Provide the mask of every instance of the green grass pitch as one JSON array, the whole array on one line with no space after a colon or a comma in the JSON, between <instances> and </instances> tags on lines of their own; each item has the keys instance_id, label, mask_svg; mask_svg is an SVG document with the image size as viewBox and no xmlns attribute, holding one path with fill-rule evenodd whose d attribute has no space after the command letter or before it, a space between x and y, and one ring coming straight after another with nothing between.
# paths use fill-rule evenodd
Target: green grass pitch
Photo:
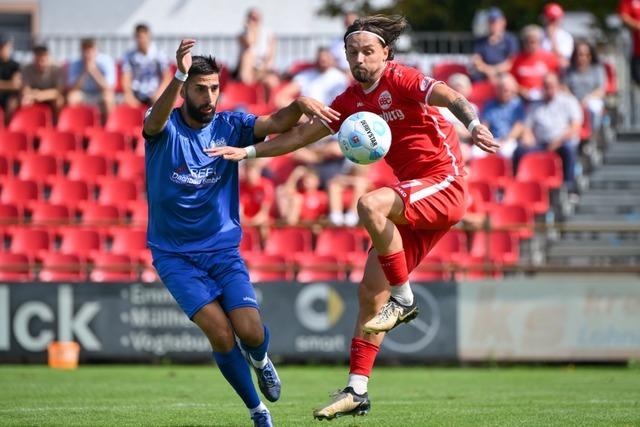
<instances>
[{"instance_id":1,"label":"green grass pitch","mask_svg":"<svg viewBox=\"0 0 640 427\"><path fill-rule=\"evenodd\" d=\"M329 422L312 420L312 408L328 401L328 393L344 386L347 367L297 366L278 369L284 384L280 402L269 404L276 426L617 426L640 426L640 368L584 367L448 368L376 368L369 388L373 411L366 417L345 417ZM0 425L5 426L73 426L111 426L138 425L161 426L241 426L252 425L244 408L214 366L137 366L82 366L76 371L56 371L40 366L0 366Z\"/></svg>"}]
</instances>

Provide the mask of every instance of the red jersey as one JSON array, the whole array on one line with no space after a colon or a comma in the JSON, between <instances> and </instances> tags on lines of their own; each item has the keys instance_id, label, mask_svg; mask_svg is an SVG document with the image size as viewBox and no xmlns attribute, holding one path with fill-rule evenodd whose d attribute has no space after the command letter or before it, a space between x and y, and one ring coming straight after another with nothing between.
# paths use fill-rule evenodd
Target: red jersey
<instances>
[{"instance_id":1,"label":"red jersey","mask_svg":"<svg viewBox=\"0 0 640 427\"><path fill-rule=\"evenodd\" d=\"M269 203L270 205L274 200L274 190L272 182L268 179L264 177L261 177L259 182L254 185L251 184L245 180L241 180L240 185L240 200L243 212L243 213L247 218L251 218L259 212L263 204Z\"/></svg>"},{"instance_id":2,"label":"red jersey","mask_svg":"<svg viewBox=\"0 0 640 427\"><path fill-rule=\"evenodd\" d=\"M621 15L626 15L631 18L635 20L640 21L640 0L621 0L618 7L618 13ZM634 56L640 56L640 30L632 30L633 42L633 52Z\"/></svg>"},{"instance_id":3,"label":"red jersey","mask_svg":"<svg viewBox=\"0 0 640 427\"><path fill-rule=\"evenodd\" d=\"M531 54L525 53L521 53L516 56L513 61L511 72L514 76L520 85L528 89L542 89L545 76L551 72L557 73L560 68L559 62L553 53L541 49Z\"/></svg>"},{"instance_id":4,"label":"red jersey","mask_svg":"<svg viewBox=\"0 0 640 427\"><path fill-rule=\"evenodd\" d=\"M384 158L400 181L440 175L464 176L462 157L458 140L453 127L439 112L437 108L428 105L429 98L434 87L438 84L442 83L424 75L415 69L393 62L388 62L385 70L379 81L366 91L358 84L352 85L334 100L330 107L341 113L341 119L326 124L334 134L338 131L343 121L352 114L362 111L373 112L383 117L390 127L392 138L391 148Z\"/></svg>"}]
</instances>

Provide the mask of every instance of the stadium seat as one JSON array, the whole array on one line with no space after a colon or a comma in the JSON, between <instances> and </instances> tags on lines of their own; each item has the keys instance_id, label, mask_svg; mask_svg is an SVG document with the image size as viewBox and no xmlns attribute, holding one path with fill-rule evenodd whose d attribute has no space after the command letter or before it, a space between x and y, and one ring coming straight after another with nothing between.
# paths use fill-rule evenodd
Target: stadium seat
<instances>
[{"instance_id":1,"label":"stadium seat","mask_svg":"<svg viewBox=\"0 0 640 427\"><path fill-rule=\"evenodd\" d=\"M44 226L69 224L72 220L72 215L67 205L57 204L53 204L45 202L39 202L31 205L29 209L31 213L31 224L40 225Z\"/></svg>"},{"instance_id":2,"label":"stadium seat","mask_svg":"<svg viewBox=\"0 0 640 427\"><path fill-rule=\"evenodd\" d=\"M137 154L124 152L119 154L116 159L117 170L116 175L119 178L137 181L144 187L145 171L145 157Z\"/></svg>"},{"instance_id":3,"label":"stadium seat","mask_svg":"<svg viewBox=\"0 0 640 427\"><path fill-rule=\"evenodd\" d=\"M442 62L433 65L432 72L432 77L436 80L438 80L446 82L452 75L457 73L461 73L468 76L469 74L466 65L461 63L451 62Z\"/></svg>"},{"instance_id":4,"label":"stadium seat","mask_svg":"<svg viewBox=\"0 0 640 427\"><path fill-rule=\"evenodd\" d=\"M427 258L440 260L440 261L448 263L455 263L467 257L467 241L466 234L460 230L452 230L448 232L436 243L427 256Z\"/></svg>"},{"instance_id":5,"label":"stadium seat","mask_svg":"<svg viewBox=\"0 0 640 427\"><path fill-rule=\"evenodd\" d=\"M137 226L146 227L148 222L148 205L146 200L134 200L136 201L131 201L126 204L126 215L132 225Z\"/></svg>"},{"instance_id":6,"label":"stadium seat","mask_svg":"<svg viewBox=\"0 0 640 427\"><path fill-rule=\"evenodd\" d=\"M98 201L99 203L109 205L109 204L116 205L122 204L134 200L138 199L138 189L134 181L112 177L108 177L99 181L99 190Z\"/></svg>"},{"instance_id":7,"label":"stadium seat","mask_svg":"<svg viewBox=\"0 0 640 427\"><path fill-rule=\"evenodd\" d=\"M336 256L343 260L348 260L356 254L366 254L363 240L361 235L350 228L324 228L318 235L314 251L315 255L331 255Z\"/></svg>"},{"instance_id":8,"label":"stadium seat","mask_svg":"<svg viewBox=\"0 0 640 427\"><path fill-rule=\"evenodd\" d=\"M5 130L0 130L0 155L8 159L15 159L20 156L31 150L30 141L28 137L24 132Z\"/></svg>"},{"instance_id":9,"label":"stadium seat","mask_svg":"<svg viewBox=\"0 0 640 427\"><path fill-rule=\"evenodd\" d=\"M495 88L493 84L489 81L480 81L472 83L471 93L468 100L479 108L481 112L484 106L487 102L495 97Z\"/></svg>"},{"instance_id":10,"label":"stadium seat","mask_svg":"<svg viewBox=\"0 0 640 427\"><path fill-rule=\"evenodd\" d=\"M9 176L11 172L9 169L9 163L8 159L1 155L0 156L0 181L4 179L4 177L5 177Z\"/></svg>"},{"instance_id":11,"label":"stadium seat","mask_svg":"<svg viewBox=\"0 0 640 427\"><path fill-rule=\"evenodd\" d=\"M39 280L45 282L57 282L61 281L68 282L81 282L86 280L86 266L78 256L71 254L64 254L52 252L43 254L42 259L42 268L39 274Z\"/></svg>"},{"instance_id":12,"label":"stadium seat","mask_svg":"<svg viewBox=\"0 0 640 427\"><path fill-rule=\"evenodd\" d=\"M14 224L18 224L22 219L21 211L17 206L13 204L9 204L1 203L0 206L0 225Z\"/></svg>"},{"instance_id":13,"label":"stadium seat","mask_svg":"<svg viewBox=\"0 0 640 427\"><path fill-rule=\"evenodd\" d=\"M24 254L16 253L0 253L0 281L17 282L31 281L35 278L32 269L32 265L28 256Z\"/></svg>"},{"instance_id":14,"label":"stadium seat","mask_svg":"<svg viewBox=\"0 0 640 427\"><path fill-rule=\"evenodd\" d=\"M92 105L74 105L74 106L65 106L60 113L57 125L58 130L71 132L79 136L84 136L86 131L89 129L100 125L99 113L96 107Z\"/></svg>"},{"instance_id":15,"label":"stadium seat","mask_svg":"<svg viewBox=\"0 0 640 427\"><path fill-rule=\"evenodd\" d=\"M78 228L63 228L58 233L61 239L60 246L60 253L73 254L79 256L83 261L93 256L93 254L100 251L102 247L102 240L98 231L94 229Z\"/></svg>"},{"instance_id":16,"label":"stadium seat","mask_svg":"<svg viewBox=\"0 0 640 427\"><path fill-rule=\"evenodd\" d=\"M488 182L500 188L504 188L513 179L512 174L512 168L510 160L498 155L490 155L485 157L477 158L471 160L469 168L469 182L478 181Z\"/></svg>"},{"instance_id":17,"label":"stadium seat","mask_svg":"<svg viewBox=\"0 0 640 427\"><path fill-rule=\"evenodd\" d=\"M71 153L78 151L80 148L77 137L71 132L60 131L53 129L43 129L38 134L39 138L38 153L44 155L51 155L57 158L66 158Z\"/></svg>"},{"instance_id":18,"label":"stadium seat","mask_svg":"<svg viewBox=\"0 0 640 427\"><path fill-rule=\"evenodd\" d=\"M344 268L339 261L338 257L331 255L314 255L303 258L299 258L297 262L298 271L296 279L299 283L307 283L319 281L340 281L345 279L345 273Z\"/></svg>"},{"instance_id":19,"label":"stadium seat","mask_svg":"<svg viewBox=\"0 0 640 427\"><path fill-rule=\"evenodd\" d=\"M583 106L582 108L583 114L583 118L582 125L580 131L580 141L587 141L591 138L592 134L592 130L591 115L588 109Z\"/></svg>"},{"instance_id":20,"label":"stadium seat","mask_svg":"<svg viewBox=\"0 0 640 427\"><path fill-rule=\"evenodd\" d=\"M326 192L321 190L318 190L311 193L302 193L302 204L300 212L300 221L307 222L315 222L320 218L328 214L328 196Z\"/></svg>"},{"instance_id":21,"label":"stadium seat","mask_svg":"<svg viewBox=\"0 0 640 427\"><path fill-rule=\"evenodd\" d=\"M240 244L240 249L241 253L257 253L261 252L260 237L258 229L254 227L243 227L243 233L242 238Z\"/></svg>"},{"instance_id":22,"label":"stadium seat","mask_svg":"<svg viewBox=\"0 0 640 427\"><path fill-rule=\"evenodd\" d=\"M30 180L24 180L12 178L9 178L2 183L2 192L0 198L1 203L17 205L19 209L24 208L27 204L40 199L40 189L37 182Z\"/></svg>"},{"instance_id":23,"label":"stadium seat","mask_svg":"<svg viewBox=\"0 0 640 427\"><path fill-rule=\"evenodd\" d=\"M89 200L90 189L87 183L82 180L77 180L61 177L54 180L50 181L50 186L49 203L58 204L65 204L74 208L80 203Z\"/></svg>"},{"instance_id":24,"label":"stadium seat","mask_svg":"<svg viewBox=\"0 0 640 427\"><path fill-rule=\"evenodd\" d=\"M121 212L118 206L100 204L96 202L86 202L80 204L80 220L82 225L94 227L102 227L119 224L123 221Z\"/></svg>"},{"instance_id":25,"label":"stadium seat","mask_svg":"<svg viewBox=\"0 0 640 427\"><path fill-rule=\"evenodd\" d=\"M409 280L412 282L420 282L445 281L451 280L451 274L447 269L447 262L435 255L429 254L429 256L422 261L409 275Z\"/></svg>"},{"instance_id":26,"label":"stadium seat","mask_svg":"<svg viewBox=\"0 0 640 427\"><path fill-rule=\"evenodd\" d=\"M562 161L558 153L547 151L535 152L529 153L523 156L519 163L516 178L519 181L533 181L545 184L549 189L557 189L561 187L563 183L563 174Z\"/></svg>"},{"instance_id":27,"label":"stadium seat","mask_svg":"<svg viewBox=\"0 0 640 427\"><path fill-rule=\"evenodd\" d=\"M43 183L59 174L59 169L60 169L58 161L55 156L35 153L27 153L19 157L19 167L18 178L25 180L33 180L40 183Z\"/></svg>"},{"instance_id":28,"label":"stadium seat","mask_svg":"<svg viewBox=\"0 0 640 427\"><path fill-rule=\"evenodd\" d=\"M16 227L9 230L10 240L9 250L13 253L23 254L29 257L30 260L34 260L42 253L50 250L51 246L51 237L48 230L44 228L28 227Z\"/></svg>"},{"instance_id":29,"label":"stadium seat","mask_svg":"<svg viewBox=\"0 0 640 427\"><path fill-rule=\"evenodd\" d=\"M147 235L146 230L138 228L114 228L109 233L109 238L111 242L111 246L110 251L111 253L128 255L132 260L143 260L144 254L147 250Z\"/></svg>"},{"instance_id":30,"label":"stadium seat","mask_svg":"<svg viewBox=\"0 0 640 427\"><path fill-rule=\"evenodd\" d=\"M97 253L93 258L93 268L89 275L89 279L94 282L127 282L137 280L136 267L127 255L108 253Z\"/></svg>"},{"instance_id":31,"label":"stadium seat","mask_svg":"<svg viewBox=\"0 0 640 427\"><path fill-rule=\"evenodd\" d=\"M519 243L516 233L508 231L493 231L489 232L475 232L473 236L471 249L469 254L471 260L485 260L489 262L505 265L516 265L519 259Z\"/></svg>"},{"instance_id":32,"label":"stadium seat","mask_svg":"<svg viewBox=\"0 0 640 427\"><path fill-rule=\"evenodd\" d=\"M496 229L504 229L515 232L521 239L528 239L534 236L534 220L533 213L528 207L521 205L496 205L492 210L490 214L491 226Z\"/></svg>"},{"instance_id":33,"label":"stadium seat","mask_svg":"<svg viewBox=\"0 0 640 427\"><path fill-rule=\"evenodd\" d=\"M308 229L293 227L288 227L284 228L277 228L271 229L265 244L264 253L270 255L279 255L284 257L288 260L292 261L297 257L312 253L312 248L311 244L312 238L311 231Z\"/></svg>"},{"instance_id":34,"label":"stadium seat","mask_svg":"<svg viewBox=\"0 0 640 427\"><path fill-rule=\"evenodd\" d=\"M111 111L108 117L104 127L106 131L119 132L128 136L138 136L137 134L139 129L142 125L143 119L143 113L142 109L125 104L120 104Z\"/></svg>"},{"instance_id":35,"label":"stadium seat","mask_svg":"<svg viewBox=\"0 0 640 427\"><path fill-rule=\"evenodd\" d=\"M546 213L550 208L549 199L549 192L545 185L535 181L512 181L505 189L504 195L502 203L509 205L522 205L527 206L532 209L535 214L542 215Z\"/></svg>"},{"instance_id":36,"label":"stadium seat","mask_svg":"<svg viewBox=\"0 0 640 427\"><path fill-rule=\"evenodd\" d=\"M496 202L495 191L489 182L481 181L473 181L468 183L468 194L471 199L470 202L469 210L475 212L485 212L491 208Z\"/></svg>"},{"instance_id":37,"label":"stadium seat","mask_svg":"<svg viewBox=\"0 0 640 427\"><path fill-rule=\"evenodd\" d=\"M293 154L285 154L287 155L273 157L269 159L266 168L269 172L269 176L270 176L275 186L283 184L298 164L293 158Z\"/></svg>"},{"instance_id":38,"label":"stadium seat","mask_svg":"<svg viewBox=\"0 0 640 427\"><path fill-rule=\"evenodd\" d=\"M611 96L616 95L618 92L617 77L617 73L614 64L605 60L603 63L605 71L606 77L605 91L606 95Z\"/></svg>"},{"instance_id":39,"label":"stadium seat","mask_svg":"<svg viewBox=\"0 0 640 427\"><path fill-rule=\"evenodd\" d=\"M69 169L67 173L67 179L86 181L89 184L94 184L103 177L110 175L109 170L109 163L104 157L100 156L89 155L82 153L83 154L72 155L69 160Z\"/></svg>"},{"instance_id":40,"label":"stadium seat","mask_svg":"<svg viewBox=\"0 0 640 427\"><path fill-rule=\"evenodd\" d=\"M220 110L231 110L240 107L246 108L247 106L264 102L264 98L262 86L258 83L254 84L246 84L241 82L229 81L222 90L220 105L221 105Z\"/></svg>"},{"instance_id":41,"label":"stadium seat","mask_svg":"<svg viewBox=\"0 0 640 427\"><path fill-rule=\"evenodd\" d=\"M118 132L112 132L101 130L94 130L90 135L88 145L86 151L87 155L93 155L102 156L110 160L113 160L121 154L125 152L131 152L132 150L130 145L128 145L124 135Z\"/></svg>"},{"instance_id":42,"label":"stadium seat","mask_svg":"<svg viewBox=\"0 0 640 427\"><path fill-rule=\"evenodd\" d=\"M26 134L29 138L33 139L39 130L52 127L52 116L50 108L48 106L36 105L26 107L22 107L14 114L8 127L8 130L13 131L22 132Z\"/></svg>"},{"instance_id":43,"label":"stadium seat","mask_svg":"<svg viewBox=\"0 0 640 427\"><path fill-rule=\"evenodd\" d=\"M364 253L354 253L350 256L348 260L349 264L349 268L348 281L355 283L360 283L363 278L367 260L370 253L366 252Z\"/></svg>"},{"instance_id":44,"label":"stadium seat","mask_svg":"<svg viewBox=\"0 0 640 427\"><path fill-rule=\"evenodd\" d=\"M280 281L291 280L292 278L291 270L284 256L278 255L273 255L258 253L252 253L251 255L246 257L245 260L248 266L250 277L252 282L259 282Z\"/></svg>"}]
</instances>

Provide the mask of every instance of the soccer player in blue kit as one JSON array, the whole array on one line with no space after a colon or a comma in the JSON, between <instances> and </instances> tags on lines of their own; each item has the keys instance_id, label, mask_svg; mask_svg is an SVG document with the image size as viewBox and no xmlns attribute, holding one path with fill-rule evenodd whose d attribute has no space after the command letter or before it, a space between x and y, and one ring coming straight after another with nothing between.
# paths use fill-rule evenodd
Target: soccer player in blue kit
<instances>
[{"instance_id":1,"label":"soccer player in blue kit","mask_svg":"<svg viewBox=\"0 0 640 427\"><path fill-rule=\"evenodd\" d=\"M214 59L208 56L191 56L196 40L184 39L176 52L177 70L175 76L147 114L144 125L146 176L149 210L148 241L153 257L153 263L162 281L186 314L207 336L213 348L213 356L221 372L246 405L255 426L273 426L267 406L259 398L251 377L249 363L254 367L261 392L270 401L279 400L281 385L276 370L267 355L269 332L262 322L254 290L238 247L240 242L238 170L237 163L207 156L203 149L218 146L248 147L260 141L270 134L283 132L294 126L303 114L330 121L338 119L337 113L315 100L303 97L271 115L258 117L248 114L233 112L215 112L220 93L219 70ZM173 108L180 94L185 100L180 108Z\"/></svg>"}]
</instances>

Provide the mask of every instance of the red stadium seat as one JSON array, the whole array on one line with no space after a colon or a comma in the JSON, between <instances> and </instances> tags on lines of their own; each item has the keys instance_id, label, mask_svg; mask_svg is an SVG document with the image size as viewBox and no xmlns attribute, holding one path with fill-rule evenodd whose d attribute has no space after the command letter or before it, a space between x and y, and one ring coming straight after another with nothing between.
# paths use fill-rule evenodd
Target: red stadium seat
<instances>
[{"instance_id":1,"label":"red stadium seat","mask_svg":"<svg viewBox=\"0 0 640 427\"><path fill-rule=\"evenodd\" d=\"M447 262L435 255L430 255L426 258L408 275L411 282L421 282L446 281L451 279L451 274L447 269Z\"/></svg>"},{"instance_id":2,"label":"red stadium seat","mask_svg":"<svg viewBox=\"0 0 640 427\"><path fill-rule=\"evenodd\" d=\"M520 181L533 181L545 184L549 189L557 189L561 187L563 183L563 174L562 161L560 157L557 153L548 151L538 152L529 153L522 157L517 169L516 179Z\"/></svg>"},{"instance_id":3,"label":"red stadium seat","mask_svg":"<svg viewBox=\"0 0 640 427\"><path fill-rule=\"evenodd\" d=\"M48 106L34 105L33 106L23 107L18 110L13 116L10 123L9 122L8 130L22 132L32 138L37 134L40 129L48 128L52 127L52 116L50 108Z\"/></svg>"},{"instance_id":4,"label":"red stadium seat","mask_svg":"<svg viewBox=\"0 0 640 427\"><path fill-rule=\"evenodd\" d=\"M470 164L469 171L469 181L479 181L490 182L498 187L503 188L513 179L512 174L512 168L510 160L498 155L490 155L485 157L472 159Z\"/></svg>"},{"instance_id":5,"label":"red stadium seat","mask_svg":"<svg viewBox=\"0 0 640 427\"><path fill-rule=\"evenodd\" d=\"M284 183L295 168L298 164L293 158L293 154L286 154L286 155L274 157L270 158L266 168L270 173L274 185L280 185Z\"/></svg>"},{"instance_id":6,"label":"red stadium seat","mask_svg":"<svg viewBox=\"0 0 640 427\"><path fill-rule=\"evenodd\" d=\"M427 256L427 258L437 259L449 263L458 261L465 258L467 255L467 241L466 234L460 230L452 230L447 233L436 243Z\"/></svg>"},{"instance_id":7,"label":"red stadium seat","mask_svg":"<svg viewBox=\"0 0 640 427\"><path fill-rule=\"evenodd\" d=\"M246 107L253 104L257 104L265 101L261 84L247 84L240 82L229 81L222 90L220 105L221 105L220 110L234 109L238 107Z\"/></svg>"},{"instance_id":8,"label":"red stadium seat","mask_svg":"<svg viewBox=\"0 0 640 427\"><path fill-rule=\"evenodd\" d=\"M111 111L107 119L105 126L105 130L115 132L119 132L128 136L138 136L137 133L143 122L143 113L142 109L125 104L120 104Z\"/></svg>"},{"instance_id":9,"label":"red stadium seat","mask_svg":"<svg viewBox=\"0 0 640 427\"><path fill-rule=\"evenodd\" d=\"M312 253L311 243L312 239L311 231L307 229L292 227L287 228L276 228L271 230L265 244L264 253L270 255L280 255L291 261L296 257Z\"/></svg>"},{"instance_id":10,"label":"red stadium seat","mask_svg":"<svg viewBox=\"0 0 640 427\"><path fill-rule=\"evenodd\" d=\"M496 202L495 195L495 191L489 182L479 181L473 181L468 183L470 202L468 209L473 212L485 212L491 208Z\"/></svg>"},{"instance_id":11,"label":"red stadium seat","mask_svg":"<svg viewBox=\"0 0 640 427\"><path fill-rule=\"evenodd\" d=\"M2 203L0 206L0 225L15 224L19 223L22 219L21 212L17 205L12 204L8 204Z\"/></svg>"},{"instance_id":12,"label":"red stadium seat","mask_svg":"<svg viewBox=\"0 0 640 427\"><path fill-rule=\"evenodd\" d=\"M132 281L137 279L136 268L135 266L127 255L108 253L97 253L93 258L93 268L88 278L94 282L113 282Z\"/></svg>"},{"instance_id":13,"label":"red stadium seat","mask_svg":"<svg viewBox=\"0 0 640 427\"><path fill-rule=\"evenodd\" d=\"M83 225L95 227L102 227L110 225L115 225L119 224L123 221L121 212L118 206L98 204L97 202L88 202L80 204L80 212L81 222Z\"/></svg>"},{"instance_id":14,"label":"red stadium seat","mask_svg":"<svg viewBox=\"0 0 640 427\"><path fill-rule=\"evenodd\" d=\"M2 193L0 197L0 203L14 204L21 208L34 201L40 200L40 190L39 185L35 181L10 178L6 180L2 183Z\"/></svg>"},{"instance_id":15,"label":"red stadium seat","mask_svg":"<svg viewBox=\"0 0 640 427\"><path fill-rule=\"evenodd\" d=\"M64 107L60 113L57 125L58 130L71 132L80 136L84 136L85 132L89 129L100 125L99 113L96 107L92 105L77 105Z\"/></svg>"},{"instance_id":16,"label":"red stadium seat","mask_svg":"<svg viewBox=\"0 0 640 427\"><path fill-rule=\"evenodd\" d=\"M118 132L111 132L100 130L94 130L90 136L88 145L86 151L87 154L92 155L103 156L110 160L114 160L118 156L123 153L132 151L131 146L128 145L123 134Z\"/></svg>"},{"instance_id":17,"label":"red stadium seat","mask_svg":"<svg viewBox=\"0 0 640 427\"><path fill-rule=\"evenodd\" d=\"M101 156L87 155L83 153L69 157L69 170L66 177L73 180L79 180L84 181L90 184L95 184L96 182L109 174L109 165L108 160Z\"/></svg>"},{"instance_id":18,"label":"red stadium seat","mask_svg":"<svg viewBox=\"0 0 640 427\"><path fill-rule=\"evenodd\" d=\"M490 232L478 232L474 233L470 253L470 258L476 260L485 260L489 262L505 265L512 265L517 264L519 257L519 243L516 233L505 231L492 231Z\"/></svg>"},{"instance_id":19,"label":"red stadium seat","mask_svg":"<svg viewBox=\"0 0 640 427\"><path fill-rule=\"evenodd\" d=\"M10 175L9 166L9 161L5 157L0 155L0 180L4 179L3 177Z\"/></svg>"},{"instance_id":20,"label":"red stadium seat","mask_svg":"<svg viewBox=\"0 0 640 427\"><path fill-rule=\"evenodd\" d=\"M603 62L604 67L605 71L606 77L605 93L610 96L616 95L618 91L617 78L617 74L614 63L608 62Z\"/></svg>"},{"instance_id":21,"label":"red stadium seat","mask_svg":"<svg viewBox=\"0 0 640 427\"><path fill-rule=\"evenodd\" d=\"M535 181L514 181L506 187L502 203L509 205L522 205L527 206L532 209L535 214L544 214L548 211L550 206L549 201L549 193L547 188L545 185Z\"/></svg>"},{"instance_id":22,"label":"red stadium seat","mask_svg":"<svg viewBox=\"0 0 640 427\"><path fill-rule=\"evenodd\" d=\"M28 153L20 157L19 161L20 165L18 175L19 178L25 180L33 180L42 183L58 175L59 173L59 165L58 161L54 156L34 153Z\"/></svg>"},{"instance_id":23,"label":"red stadium seat","mask_svg":"<svg viewBox=\"0 0 640 427\"><path fill-rule=\"evenodd\" d=\"M26 254L12 253L0 253L0 281L15 282L33 281L34 275L32 271L32 266L29 258Z\"/></svg>"},{"instance_id":24,"label":"red stadium seat","mask_svg":"<svg viewBox=\"0 0 640 427\"><path fill-rule=\"evenodd\" d=\"M580 141L586 141L590 139L592 135L592 130L591 115L589 111L586 107L583 107L583 120L580 132Z\"/></svg>"},{"instance_id":25,"label":"red stadium seat","mask_svg":"<svg viewBox=\"0 0 640 427\"><path fill-rule=\"evenodd\" d=\"M17 227L10 230L9 233L11 240L9 248L10 252L27 255L32 260L36 258L42 253L48 251L51 247L51 237L47 229L32 227Z\"/></svg>"},{"instance_id":26,"label":"red stadium seat","mask_svg":"<svg viewBox=\"0 0 640 427\"><path fill-rule=\"evenodd\" d=\"M116 205L138 199L138 189L135 182L130 180L125 180L118 178L109 177L99 181L99 192L98 201L99 203L109 205L109 204Z\"/></svg>"},{"instance_id":27,"label":"red stadium seat","mask_svg":"<svg viewBox=\"0 0 640 427\"><path fill-rule=\"evenodd\" d=\"M31 148L28 136L24 132L4 130L0 130L0 155L1 155L9 159L14 159L31 150Z\"/></svg>"},{"instance_id":28,"label":"red stadium seat","mask_svg":"<svg viewBox=\"0 0 640 427\"><path fill-rule=\"evenodd\" d=\"M65 204L75 208L81 202L87 201L89 199L90 191L89 187L85 181L69 179L61 177L50 182L51 189L48 201L54 204Z\"/></svg>"},{"instance_id":29,"label":"red stadium seat","mask_svg":"<svg viewBox=\"0 0 640 427\"><path fill-rule=\"evenodd\" d=\"M534 236L534 220L533 213L528 207L520 205L496 205L492 210L490 214L491 224L493 228L500 229L504 229L515 232L521 239L528 239Z\"/></svg>"},{"instance_id":30,"label":"red stadium seat","mask_svg":"<svg viewBox=\"0 0 640 427\"><path fill-rule=\"evenodd\" d=\"M432 72L432 76L434 79L446 82L452 75L457 73L461 73L468 76L469 74L466 65L461 63L451 62L441 62L433 65Z\"/></svg>"},{"instance_id":31,"label":"red stadium seat","mask_svg":"<svg viewBox=\"0 0 640 427\"><path fill-rule=\"evenodd\" d=\"M137 226L146 227L148 222L148 205L146 200L137 200L128 202L126 206L126 214L132 225Z\"/></svg>"},{"instance_id":32,"label":"red stadium seat","mask_svg":"<svg viewBox=\"0 0 640 427\"><path fill-rule=\"evenodd\" d=\"M94 253L100 251L102 247L102 240L98 231L93 229L77 228L66 228L59 231L61 240L60 247L60 253L73 254L79 256L82 260L92 257Z\"/></svg>"},{"instance_id":33,"label":"red stadium seat","mask_svg":"<svg viewBox=\"0 0 640 427\"><path fill-rule=\"evenodd\" d=\"M72 215L69 209L66 205L57 204L53 204L45 202L33 203L29 209L31 212L31 223L38 225L56 225L69 224L72 220Z\"/></svg>"},{"instance_id":34,"label":"red stadium seat","mask_svg":"<svg viewBox=\"0 0 640 427\"><path fill-rule=\"evenodd\" d=\"M240 244L240 251L243 253L256 253L261 252L260 237L259 233L257 228L253 227L243 227L243 233L242 238Z\"/></svg>"},{"instance_id":35,"label":"red stadium seat","mask_svg":"<svg viewBox=\"0 0 640 427\"><path fill-rule=\"evenodd\" d=\"M52 252L42 255L42 269L39 274L39 279L44 282L56 282L60 281L69 282L81 282L86 280L86 267L79 257L75 255Z\"/></svg>"},{"instance_id":36,"label":"red stadium seat","mask_svg":"<svg viewBox=\"0 0 640 427\"><path fill-rule=\"evenodd\" d=\"M39 131L39 140L38 153L44 155L51 155L60 158L65 158L70 153L78 151L80 148L77 137L71 132L60 131L53 129L47 129Z\"/></svg>"},{"instance_id":37,"label":"red stadium seat","mask_svg":"<svg viewBox=\"0 0 640 427\"><path fill-rule=\"evenodd\" d=\"M134 153L125 153L127 152L118 154L116 159L117 165L117 169L116 176L120 178L137 181L142 185L144 185L145 173L145 157Z\"/></svg>"},{"instance_id":38,"label":"red stadium seat","mask_svg":"<svg viewBox=\"0 0 640 427\"><path fill-rule=\"evenodd\" d=\"M366 254L362 237L359 233L350 228L324 228L319 234L317 240L314 253L317 255L334 255L344 260L348 260L356 254Z\"/></svg>"},{"instance_id":39,"label":"red stadium seat","mask_svg":"<svg viewBox=\"0 0 640 427\"><path fill-rule=\"evenodd\" d=\"M469 101L477 106L481 111L487 102L495 97L495 87L491 82L487 81L480 81L472 83L471 93L469 97Z\"/></svg>"},{"instance_id":40,"label":"red stadium seat","mask_svg":"<svg viewBox=\"0 0 640 427\"><path fill-rule=\"evenodd\" d=\"M147 245L147 235L146 230L142 229L126 228L117 228L111 230L109 234L111 241L111 252L117 254L122 254L130 256L134 260L143 260L148 248Z\"/></svg>"},{"instance_id":41,"label":"red stadium seat","mask_svg":"<svg viewBox=\"0 0 640 427\"><path fill-rule=\"evenodd\" d=\"M344 268L339 261L338 257L331 255L314 255L312 256L299 259L297 264L299 269L296 280L301 283L308 283L318 281L340 281L345 279L345 275Z\"/></svg>"},{"instance_id":42,"label":"red stadium seat","mask_svg":"<svg viewBox=\"0 0 640 427\"><path fill-rule=\"evenodd\" d=\"M252 282L259 282L280 281L291 280L292 275L286 259L280 255L273 255L257 253L253 253L244 258L248 266L250 277Z\"/></svg>"}]
</instances>

